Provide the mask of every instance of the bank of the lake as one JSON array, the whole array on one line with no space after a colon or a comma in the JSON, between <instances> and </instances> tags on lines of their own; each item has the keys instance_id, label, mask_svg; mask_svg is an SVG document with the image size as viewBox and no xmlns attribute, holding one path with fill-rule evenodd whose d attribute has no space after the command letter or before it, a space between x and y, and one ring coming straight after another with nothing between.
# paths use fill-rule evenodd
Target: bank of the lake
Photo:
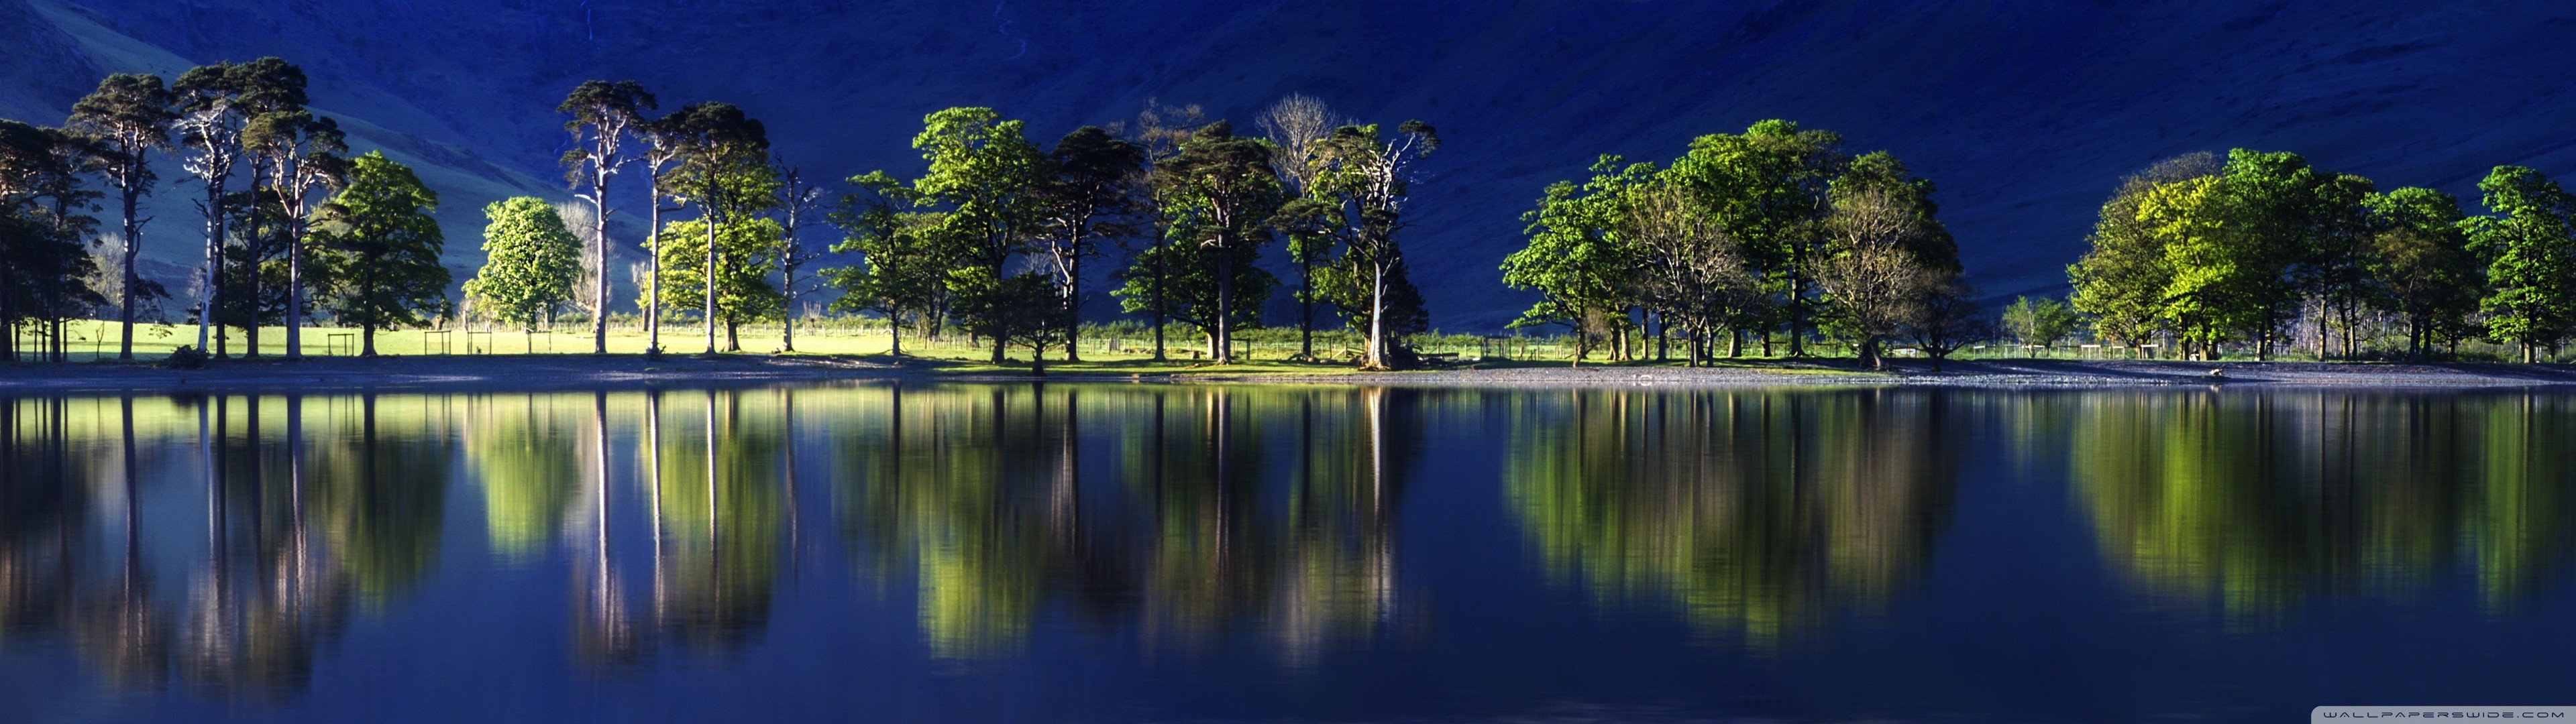
<instances>
[{"instance_id":1,"label":"bank of the lake","mask_svg":"<svg viewBox=\"0 0 2576 724\"><path fill-rule=\"evenodd\" d=\"M1000 365L878 356L768 355L664 355L545 355L341 357L218 361L197 369L174 369L147 363L0 364L0 393L276 389L514 390L687 385L745 385L846 380L1125 382L1130 383L1270 383L1540 387L1575 386L1652 386L1697 387L1812 385L1997 386L2038 387L2229 386L2456 389L2576 385L2576 366L2474 363L2216 362L2076 360L1953 360L1937 373L1921 362L1907 361L1878 373L1842 360L1757 360L1697 368L1668 364L1588 364L1489 362L1426 370L1370 373L1340 365L1267 362L1230 366L1142 361L1052 363L1043 377L1023 363Z\"/></svg>"}]
</instances>

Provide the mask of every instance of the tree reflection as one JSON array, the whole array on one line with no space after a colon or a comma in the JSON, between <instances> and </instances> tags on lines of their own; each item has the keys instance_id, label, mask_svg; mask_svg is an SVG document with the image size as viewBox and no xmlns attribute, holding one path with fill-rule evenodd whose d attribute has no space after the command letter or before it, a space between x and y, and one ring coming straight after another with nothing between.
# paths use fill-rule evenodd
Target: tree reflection
<instances>
[{"instance_id":1,"label":"tree reflection","mask_svg":"<svg viewBox=\"0 0 2576 724\"><path fill-rule=\"evenodd\" d=\"M2244 623L2276 616L2317 594L2400 593L2421 588L2459 563L2470 568L2489 607L2508 607L2562 569L2575 537L2567 524L2576 501L2576 435L2564 397L2306 394L2210 395L2089 394L2060 403L2079 405L2069 468L2106 558L2137 586L2175 600L2213 602L2223 613Z\"/></svg>"},{"instance_id":2,"label":"tree reflection","mask_svg":"<svg viewBox=\"0 0 2576 724\"><path fill-rule=\"evenodd\" d=\"M845 530L872 571L914 573L924 640L936 656L973 657L1013 650L1052 601L1091 625L1136 626L1150 640L1193 647L1246 624L1274 633L1291 659L1300 660L1327 637L1364 635L1389 619L1396 598L1391 514L1420 431L1405 421L1407 393L1380 389L1343 392L1226 387L1142 388L1059 386L915 389L896 386L869 391L882 415L836 425ZM1086 461L1086 447L1108 447L1116 456Z\"/></svg>"},{"instance_id":3,"label":"tree reflection","mask_svg":"<svg viewBox=\"0 0 2576 724\"><path fill-rule=\"evenodd\" d=\"M1666 600L1704 629L1737 634L1757 648L1775 646L1796 629L1844 606L1874 607L1921 574L1953 496L1961 439L1948 419L1946 394L1873 391L1781 392L1633 392L1584 390L1561 395L1512 397L1512 445L1505 471L1506 494L1553 577L1584 582L1600 598Z\"/></svg>"}]
</instances>

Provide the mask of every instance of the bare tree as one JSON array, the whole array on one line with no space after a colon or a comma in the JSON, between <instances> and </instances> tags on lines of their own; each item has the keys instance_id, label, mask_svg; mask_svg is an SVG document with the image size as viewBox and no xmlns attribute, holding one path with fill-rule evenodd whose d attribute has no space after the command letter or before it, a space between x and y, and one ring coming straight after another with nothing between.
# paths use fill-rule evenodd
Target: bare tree
<instances>
[{"instance_id":1,"label":"bare tree","mask_svg":"<svg viewBox=\"0 0 2576 724\"><path fill-rule=\"evenodd\" d=\"M822 212L823 191L817 185L803 181L799 169L785 164L783 160L773 159L772 164L780 183L775 193L782 224L780 259L782 273L783 319L783 351L794 352L794 327L797 321L797 302L807 290L799 286L811 280L798 278L799 269L824 255L801 244L798 237L798 230Z\"/></svg>"},{"instance_id":2,"label":"bare tree","mask_svg":"<svg viewBox=\"0 0 2576 724\"><path fill-rule=\"evenodd\" d=\"M1641 298L1661 315L1666 325L1677 323L1689 334L1688 365L1699 366L1710 357L1709 342L1738 309L1759 293L1752 275L1748 272L1742 244L1705 213L1683 188L1660 184L1636 191L1627 201L1626 233L1639 253L1639 273L1630 280Z\"/></svg>"},{"instance_id":3,"label":"bare tree","mask_svg":"<svg viewBox=\"0 0 2576 724\"><path fill-rule=\"evenodd\" d=\"M580 243L579 276L574 280L572 306L598 319L606 316L605 297L598 293L598 285L607 280L605 262L602 257L606 246L598 235L602 225L597 222L595 205L583 200L557 202L553 205L568 232Z\"/></svg>"},{"instance_id":4,"label":"bare tree","mask_svg":"<svg viewBox=\"0 0 2576 724\"><path fill-rule=\"evenodd\" d=\"M1308 198L1318 177L1325 171L1324 145L1336 128L1357 123L1336 113L1317 97L1293 93L1272 104L1255 119L1257 128L1279 149L1273 156L1272 164L1294 198ZM1290 257L1300 266L1299 291L1301 351L1299 359L1313 359L1314 310L1319 298L1315 282L1317 264L1329 255L1332 237L1293 220L1313 217L1307 213L1282 214L1293 221L1287 225Z\"/></svg>"},{"instance_id":5,"label":"bare tree","mask_svg":"<svg viewBox=\"0 0 2576 724\"><path fill-rule=\"evenodd\" d=\"M1920 217L1911 205L1887 192L1870 190L1838 199L1828 225L1833 238L1827 254L1814 262L1813 275L1819 288L1827 295L1831 318L1859 341L1858 359L1875 370L1885 368L1879 346L1917 316L1917 307L1931 278L1905 246L1914 236L1923 232Z\"/></svg>"}]
</instances>

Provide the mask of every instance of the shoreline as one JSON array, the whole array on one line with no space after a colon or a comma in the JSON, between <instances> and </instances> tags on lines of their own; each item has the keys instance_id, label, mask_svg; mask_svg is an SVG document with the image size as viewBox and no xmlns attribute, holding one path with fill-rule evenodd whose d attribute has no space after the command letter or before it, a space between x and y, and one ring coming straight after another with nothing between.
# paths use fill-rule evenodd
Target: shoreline
<instances>
[{"instance_id":1,"label":"shoreline","mask_svg":"<svg viewBox=\"0 0 2576 724\"><path fill-rule=\"evenodd\" d=\"M2054 389L2170 388L2183 387L2398 389L2424 391L2576 386L2576 366L2475 363L2286 362L2199 362L2124 360L1997 359L1949 362L1936 374L1920 361L1894 362L1888 372L1865 371L1847 360L1765 360L1699 368L1649 364L1568 366L1560 363L1522 362L1415 371L1371 373L1324 366L1294 371L1231 371L1210 367L1141 366L1135 371L1080 369L1042 375L936 360L741 354L716 356L672 355L649 361L638 355L567 354L472 357L320 357L303 360L223 360L195 370L167 369L147 363L0 364L0 395L271 390L525 391L769 385L793 383L893 381L975 383L1283 384L1537 388L1650 386L1675 388L1859 386Z\"/></svg>"}]
</instances>

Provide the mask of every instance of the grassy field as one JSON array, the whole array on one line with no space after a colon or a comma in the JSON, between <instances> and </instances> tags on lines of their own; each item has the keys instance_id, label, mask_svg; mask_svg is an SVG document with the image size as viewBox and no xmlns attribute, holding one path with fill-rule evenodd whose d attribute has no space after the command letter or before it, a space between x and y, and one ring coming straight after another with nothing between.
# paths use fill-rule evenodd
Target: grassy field
<instances>
[{"instance_id":1,"label":"grassy field","mask_svg":"<svg viewBox=\"0 0 2576 724\"><path fill-rule=\"evenodd\" d=\"M1166 341L1166 361L1152 360L1150 335L1134 325L1109 325L1085 331L1081 363L1067 363L1050 355L1049 371L1114 374L1206 372L1232 374L1281 373L1327 374L1352 370L1359 339L1348 332L1317 333L1314 349L1326 362L1294 361L1301 348L1295 329L1246 330L1238 341L1237 364L1220 367L1206 363L1203 339L1185 329L1173 329ZM376 352L386 356L571 355L590 353L592 345L587 326L567 324L536 332L396 329L376 333ZM1553 337L1490 337L1433 334L1412 339L1414 348L1427 354L1446 354L1487 368L1562 365L1570 360L1572 345ZM882 325L844 317L798 326L796 355L879 356L888 352L888 336ZM933 341L906 335L902 351L951 373L1027 371L1028 350L1010 349L1011 365L991 365L989 348L955 334ZM119 325L108 320L77 320L67 326L70 361L114 360L117 354ZM2043 352L2000 343L1960 351L1951 359L2131 359L2127 353L2071 344ZM158 360L179 346L196 344L194 325L137 324L134 351L139 359ZM307 326L302 337L306 356L356 356L361 348L357 329ZM740 354L768 355L782 352L781 326L764 324L739 329ZM686 325L665 325L661 340L665 353L696 354L707 349L703 329ZM608 351L636 355L647 348L645 331L631 323L610 325ZM283 327L260 329L260 355L277 357L287 351ZM2471 359L2503 359L2508 349L2480 343L2461 350ZM232 328L227 343L212 345L236 358L248 351L242 329ZM1820 342L1809 346L1810 354L1826 359L1850 357L1846 346ZM1674 361L1609 363L1597 350L1584 365L1681 365L1677 348ZM1778 358L1749 356L1719 365L1771 366ZM2313 360L2309 351L2293 349L2278 359ZM20 336L21 349L34 349L42 341L31 335ZM1891 350L1891 359L1908 360L1907 350ZM2230 361L2251 360L2241 355L2228 355Z\"/></svg>"}]
</instances>

